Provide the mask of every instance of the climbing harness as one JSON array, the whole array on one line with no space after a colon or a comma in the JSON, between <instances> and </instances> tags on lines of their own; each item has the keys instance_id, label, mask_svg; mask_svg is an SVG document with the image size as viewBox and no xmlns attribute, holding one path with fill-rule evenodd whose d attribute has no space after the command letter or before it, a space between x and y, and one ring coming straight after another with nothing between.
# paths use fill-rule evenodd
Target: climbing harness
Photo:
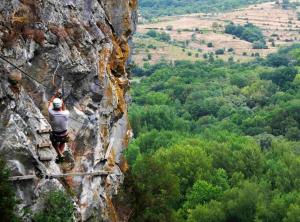
<instances>
[{"instance_id":1,"label":"climbing harness","mask_svg":"<svg viewBox=\"0 0 300 222\"><path fill-rule=\"evenodd\" d=\"M55 132L51 132L50 136L50 140L54 143L68 143L69 141L69 137L67 132L67 134L63 133L62 135Z\"/></svg>"}]
</instances>

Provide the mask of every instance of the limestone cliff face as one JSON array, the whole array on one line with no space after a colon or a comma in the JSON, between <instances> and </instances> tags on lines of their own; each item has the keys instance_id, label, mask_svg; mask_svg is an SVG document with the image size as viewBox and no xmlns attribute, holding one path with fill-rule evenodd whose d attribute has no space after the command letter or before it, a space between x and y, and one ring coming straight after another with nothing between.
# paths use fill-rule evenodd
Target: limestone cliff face
<instances>
[{"instance_id":1,"label":"limestone cliff face","mask_svg":"<svg viewBox=\"0 0 300 222\"><path fill-rule=\"evenodd\" d=\"M14 182L17 194L21 201L19 209L29 208L34 211L40 207L41 195L51 189L60 189L71 188L75 193L74 201L77 208L76 221L118 221L111 200L112 196L118 192L118 188L123 179L123 171L127 169L122 157L122 152L126 147L131 136L127 113L127 92L129 83L125 65L130 53L129 41L135 29L136 19L137 0L0 0L0 51L2 55L35 78L37 82L23 75L22 88L20 92L16 92L12 89L7 81L7 74L14 68L8 64L1 61L0 66L0 153L8 162L14 176L29 175L37 175L38 179ZM71 140L68 144L68 148L73 155L75 161L70 164L64 164L56 165L55 160L55 151L52 147L39 150L36 145L49 142L49 134L38 134L37 130L50 128L47 113L47 102L60 85L60 78L52 78L56 69L57 74L64 77L65 93L64 97L67 108L71 111L70 128ZM83 176L69 177L62 179L46 179L42 175L76 172L94 172L101 170L106 170L112 172L107 176Z\"/></svg>"}]
</instances>

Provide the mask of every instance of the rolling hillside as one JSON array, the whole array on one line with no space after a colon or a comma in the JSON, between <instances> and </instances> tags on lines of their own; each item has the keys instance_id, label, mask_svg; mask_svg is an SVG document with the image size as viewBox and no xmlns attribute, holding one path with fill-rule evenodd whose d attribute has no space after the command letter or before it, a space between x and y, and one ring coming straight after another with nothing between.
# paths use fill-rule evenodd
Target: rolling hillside
<instances>
[{"instance_id":1,"label":"rolling hillside","mask_svg":"<svg viewBox=\"0 0 300 222\"><path fill-rule=\"evenodd\" d=\"M258 57L264 57L271 53L275 52L278 48L295 43L300 41L299 35L300 29L299 7L290 7L286 9L274 2L269 2L246 7L229 12L188 14L187 15L163 17L157 22L142 24L138 27L138 33L134 38L135 46L133 59L137 64L142 65L146 62L154 64L163 59L168 61L183 60L195 61L208 59L214 57L214 59L241 61L248 61ZM250 23L259 28L263 34L266 45L266 49L253 49L253 43L243 40L236 36L225 33L225 27L231 23L242 26ZM169 35L169 40L162 40L148 35L149 30L153 30L159 33L164 33Z\"/></svg>"}]
</instances>

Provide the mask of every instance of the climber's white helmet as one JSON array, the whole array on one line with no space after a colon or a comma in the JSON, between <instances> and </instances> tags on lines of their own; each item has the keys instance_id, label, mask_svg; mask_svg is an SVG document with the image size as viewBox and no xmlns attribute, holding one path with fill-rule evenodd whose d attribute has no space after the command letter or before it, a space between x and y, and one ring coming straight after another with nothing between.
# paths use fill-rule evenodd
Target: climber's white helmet
<instances>
[{"instance_id":1,"label":"climber's white helmet","mask_svg":"<svg viewBox=\"0 0 300 222\"><path fill-rule=\"evenodd\" d=\"M55 98L53 101L53 107L57 109L61 108L62 106L62 100L58 98Z\"/></svg>"}]
</instances>

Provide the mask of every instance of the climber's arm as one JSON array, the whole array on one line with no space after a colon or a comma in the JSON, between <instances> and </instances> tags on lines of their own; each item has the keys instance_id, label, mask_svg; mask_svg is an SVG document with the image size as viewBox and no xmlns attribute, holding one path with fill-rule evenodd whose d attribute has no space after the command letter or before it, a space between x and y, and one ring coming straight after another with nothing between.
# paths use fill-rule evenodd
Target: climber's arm
<instances>
[{"instance_id":1,"label":"climber's arm","mask_svg":"<svg viewBox=\"0 0 300 222\"><path fill-rule=\"evenodd\" d=\"M48 109L53 109L53 101L56 97L57 96L53 96L48 102Z\"/></svg>"},{"instance_id":2,"label":"climber's arm","mask_svg":"<svg viewBox=\"0 0 300 222\"><path fill-rule=\"evenodd\" d=\"M66 108L64 101L62 101L62 109L63 111L67 109Z\"/></svg>"},{"instance_id":3,"label":"climber's arm","mask_svg":"<svg viewBox=\"0 0 300 222\"><path fill-rule=\"evenodd\" d=\"M62 99L62 90L60 89L58 89L54 96L48 101L48 108L51 109L49 108L53 109L53 101L55 98L59 98ZM65 105L63 101L62 108L64 111L65 109Z\"/></svg>"},{"instance_id":4,"label":"climber's arm","mask_svg":"<svg viewBox=\"0 0 300 222\"><path fill-rule=\"evenodd\" d=\"M66 110L66 107L62 97L63 97L62 89L58 89L55 95L56 98L60 98L62 101L62 110Z\"/></svg>"}]
</instances>

